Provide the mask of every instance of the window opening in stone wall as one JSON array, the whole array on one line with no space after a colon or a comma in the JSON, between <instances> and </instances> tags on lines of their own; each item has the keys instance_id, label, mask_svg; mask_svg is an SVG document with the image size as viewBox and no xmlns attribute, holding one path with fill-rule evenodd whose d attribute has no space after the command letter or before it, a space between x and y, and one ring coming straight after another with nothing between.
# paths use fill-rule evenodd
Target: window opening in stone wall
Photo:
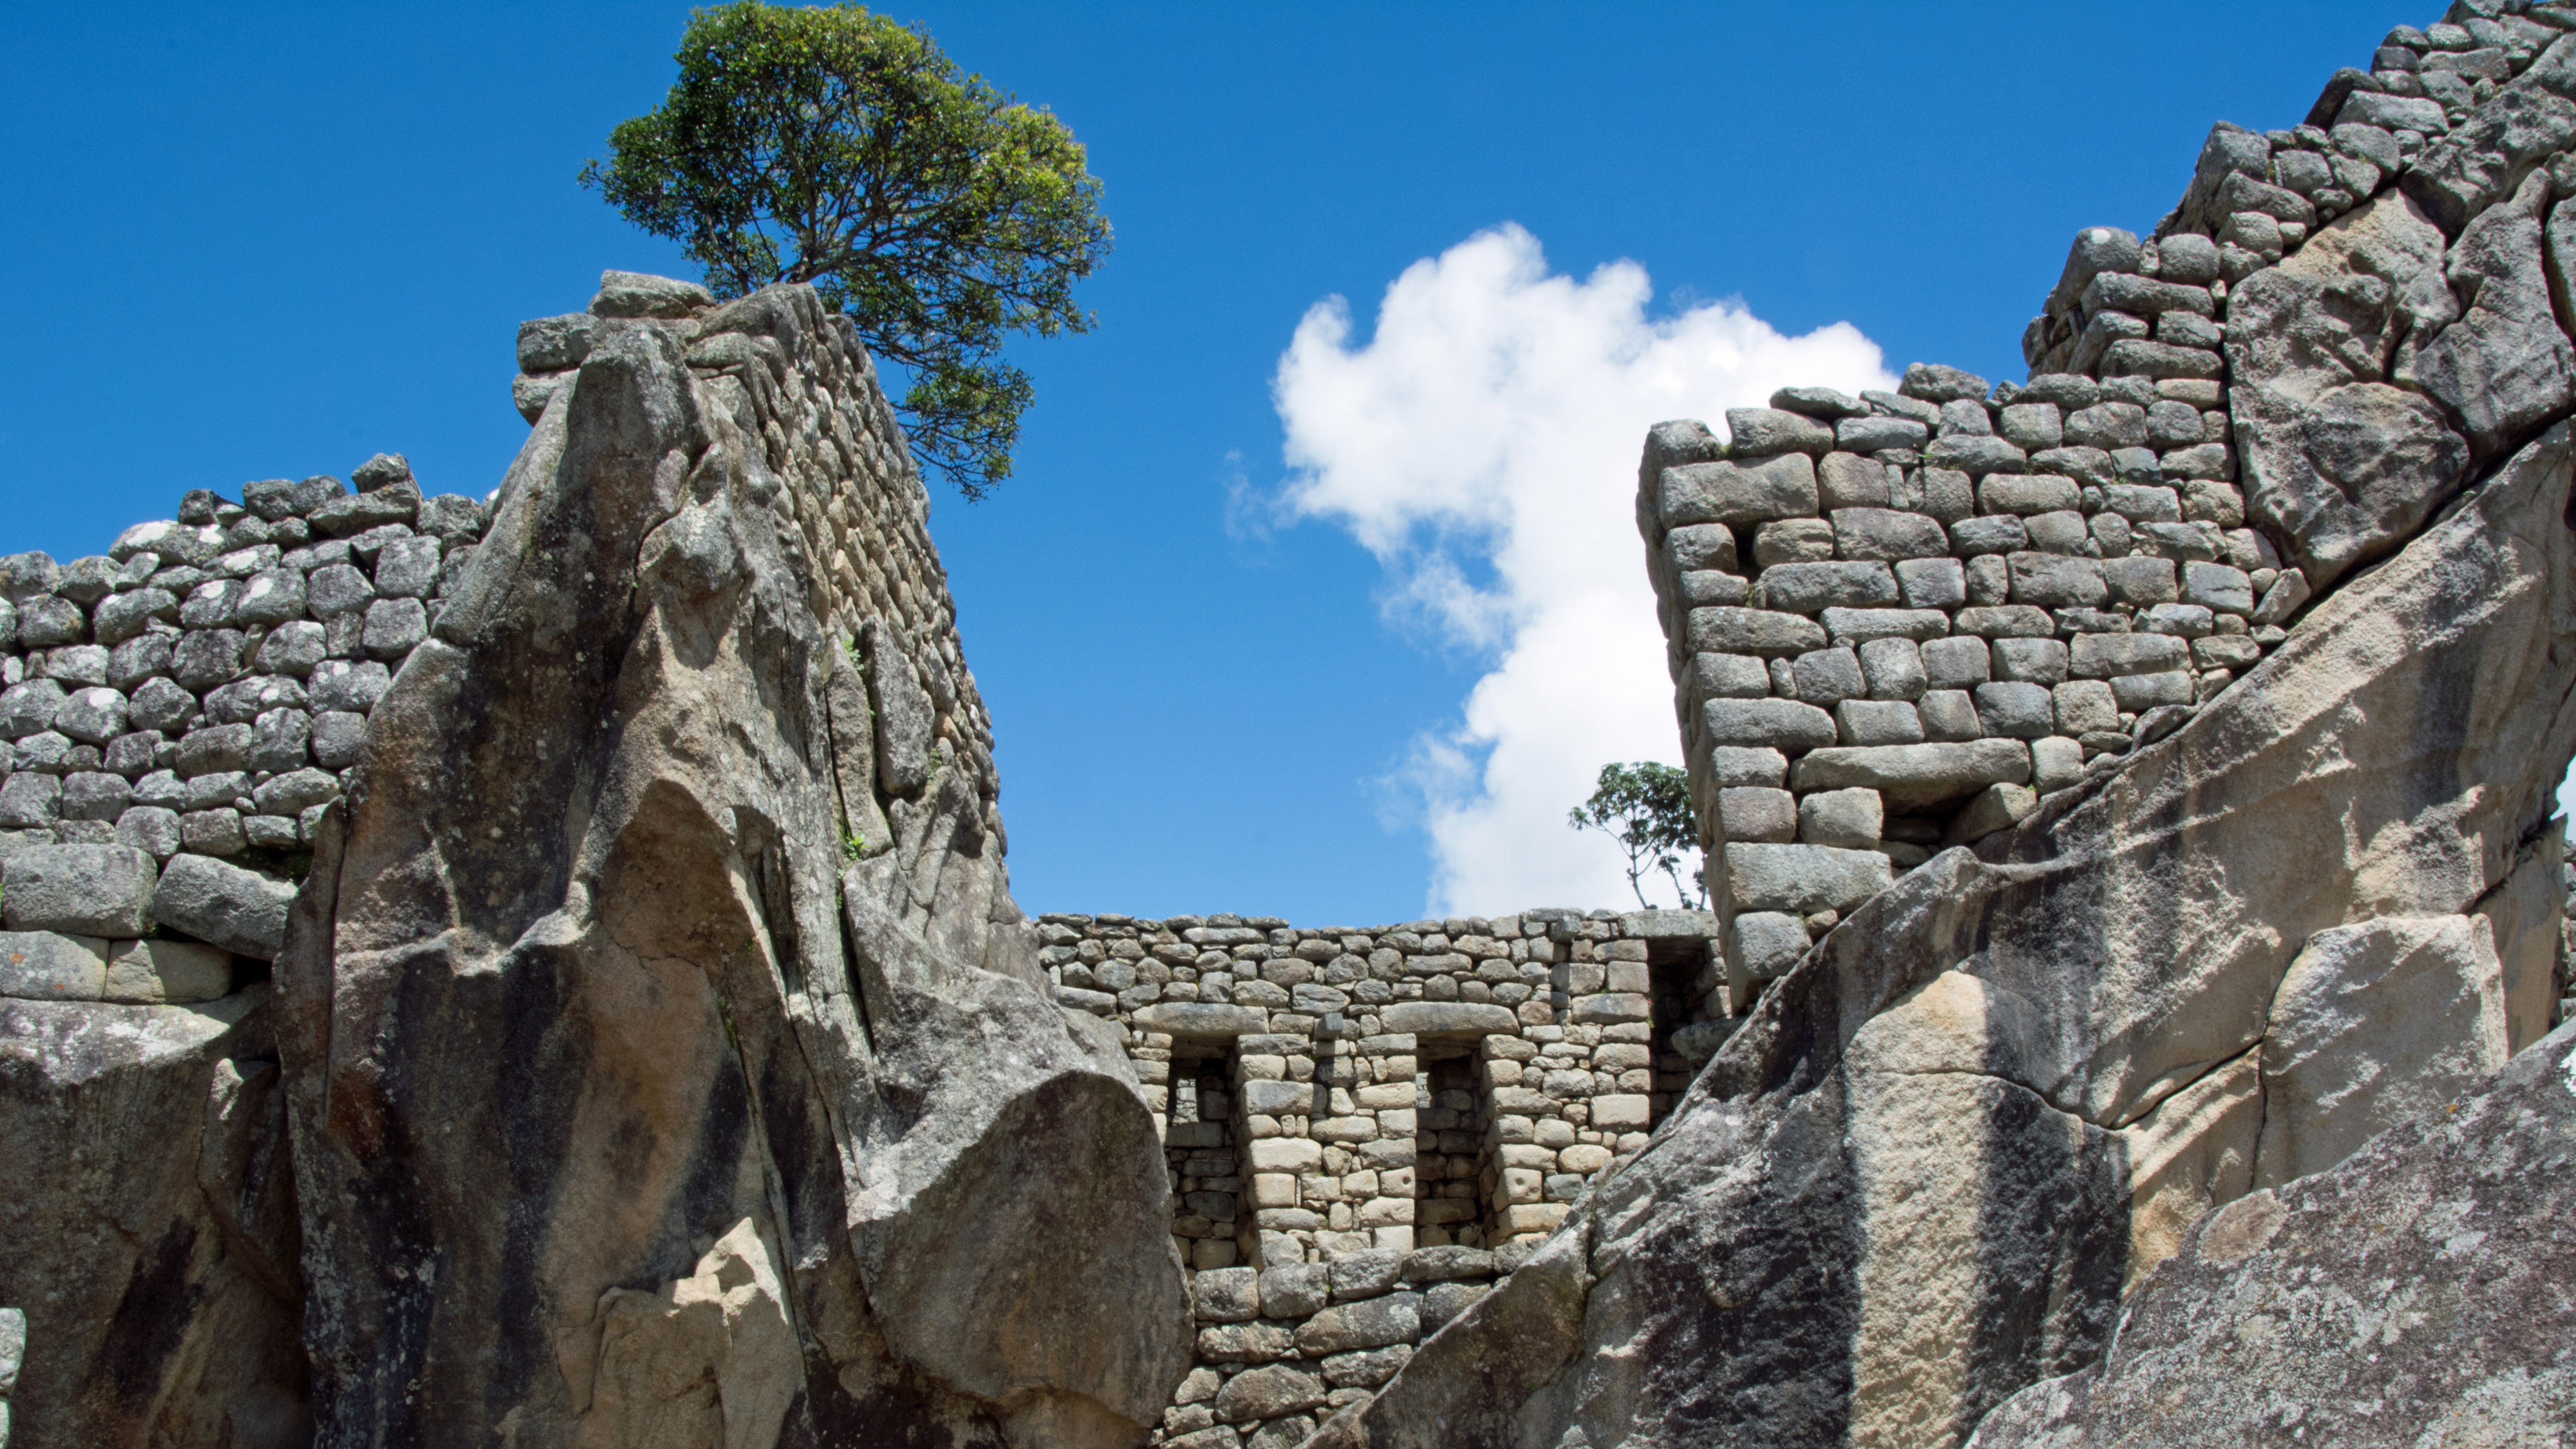
<instances>
[{"instance_id":1,"label":"window opening in stone wall","mask_svg":"<svg viewBox=\"0 0 2576 1449\"><path fill-rule=\"evenodd\" d=\"M1416 1076L1418 1121L1415 1170L1415 1238L1417 1246L1486 1246L1479 1178L1487 1119L1472 1057L1463 1046L1447 1057L1421 1062Z\"/></svg>"},{"instance_id":2,"label":"window opening in stone wall","mask_svg":"<svg viewBox=\"0 0 2576 1449\"><path fill-rule=\"evenodd\" d=\"M1649 1093L1648 1132L1661 1124L1688 1085L1692 1075L1689 1063L1673 1043L1673 1033L1706 1017L1701 1005L1717 994L1711 989L1723 978L1722 960L1705 939L1677 938L1649 942L1648 976L1651 1035L1642 1061L1606 1045L1596 1054L1595 1071L1613 1071L1620 1093Z\"/></svg>"},{"instance_id":3,"label":"window opening in stone wall","mask_svg":"<svg viewBox=\"0 0 2576 1449\"><path fill-rule=\"evenodd\" d=\"M1241 1180L1234 1125L1231 1061L1227 1055L1205 1055L1184 1059L1176 1047L1171 1069L1166 1149L1172 1189L1173 1229L1183 1260L1195 1269L1225 1268L1238 1262L1237 1238Z\"/></svg>"}]
</instances>

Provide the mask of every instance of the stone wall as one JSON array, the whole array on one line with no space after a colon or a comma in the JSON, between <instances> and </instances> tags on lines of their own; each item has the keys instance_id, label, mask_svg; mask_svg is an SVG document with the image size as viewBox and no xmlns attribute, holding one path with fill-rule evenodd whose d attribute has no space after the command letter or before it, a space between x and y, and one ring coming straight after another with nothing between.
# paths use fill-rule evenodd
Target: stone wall
<instances>
[{"instance_id":1,"label":"stone wall","mask_svg":"<svg viewBox=\"0 0 2576 1449\"><path fill-rule=\"evenodd\" d=\"M1362 1401L1403 1364L1414 1346L1514 1271L1592 1186L1645 1145L1723 1029L1698 1009L1718 982L1714 916L1705 912L1531 910L1510 917L1433 919L1364 928L1295 928L1276 918L1047 915L1038 924L1060 1003L1117 1021L1166 1141L1175 1245L1192 1274L1197 1363L1163 1419L1162 1442L1192 1446L1297 1443L1321 1414Z\"/></svg>"},{"instance_id":2,"label":"stone wall","mask_svg":"<svg viewBox=\"0 0 2576 1449\"><path fill-rule=\"evenodd\" d=\"M2260 134L2222 123L2208 138L2183 201L2147 239L2109 227L2083 231L2023 344L2033 374L2021 384L1915 363L1894 393L1785 387L1765 407L1729 410L1724 439L1697 421L1659 424L1644 448L1638 502L1727 961L1722 1010L1738 1013L1854 908L1939 849L1988 837L2176 728L2258 662L2321 592L2400 545L2456 487L2568 410L2573 355L2553 316L2537 242L2576 173L2545 154L2576 130L2575 8L2505 6L2388 36L2369 71L2339 70L2300 127Z\"/></svg>"},{"instance_id":3,"label":"stone wall","mask_svg":"<svg viewBox=\"0 0 2576 1449\"><path fill-rule=\"evenodd\" d=\"M131 526L105 552L60 563L40 552L0 557L0 743L9 760L0 788L0 890L9 931L0 937L0 995L31 999L182 1003L214 1000L261 973L275 949L321 813L343 792L377 698L428 632L485 529L487 504L454 493L424 497L403 458L380 454L354 469L355 493L334 476L246 483L237 501L200 488L182 496L176 517Z\"/></svg>"}]
</instances>

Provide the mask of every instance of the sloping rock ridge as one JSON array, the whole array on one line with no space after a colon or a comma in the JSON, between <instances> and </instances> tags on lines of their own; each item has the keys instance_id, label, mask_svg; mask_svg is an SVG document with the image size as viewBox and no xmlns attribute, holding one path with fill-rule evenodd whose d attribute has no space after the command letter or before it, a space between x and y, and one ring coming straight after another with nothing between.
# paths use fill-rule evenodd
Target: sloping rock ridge
<instances>
[{"instance_id":1,"label":"sloping rock ridge","mask_svg":"<svg viewBox=\"0 0 2576 1449\"><path fill-rule=\"evenodd\" d=\"M2520 1056L2490 1086L2396 1126L2329 1171L2239 1199L2205 1218L2132 1299L2100 1364L2028 1388L1988 1415L1971 1444L1982 1449L2090 1449L2117 1445L2210 1446L2282 1441L2353 1445L2506 1446L2551 1441L2576 1414L2576 1231L2576 1027L2565 1027Z\"/></svg>"}]
</instances>

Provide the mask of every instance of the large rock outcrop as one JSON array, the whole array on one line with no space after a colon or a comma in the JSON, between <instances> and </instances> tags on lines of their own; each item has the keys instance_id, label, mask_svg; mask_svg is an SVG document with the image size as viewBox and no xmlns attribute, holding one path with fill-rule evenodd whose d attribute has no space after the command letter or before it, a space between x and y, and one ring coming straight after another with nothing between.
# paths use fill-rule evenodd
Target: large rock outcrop
<instances>
[{"instance_id":1,"label":"large rock outcrop","mask_svg":"<svg viewBox=\"0 0 2576 1449\"><path fill-rule=\"evenodd\" d=\"M1637 1161L1605 1182L1541 1256L1562 1266L1500 1289L1426 1345L1378 1399L1321 1430L1321 1444L1953 1444L2023 1384L2081 1367L2102 1351L2126 1283L2174 1252L2193 1220L2271 1177L2262 1156L2275 1142L2358 1141L2365 1110L2338 1121L2342 1092L2304 1089L2289 1040L2333 1037L2334 1001L2412 979L2436 1018L2468 1021L2484 1048L2423 1053L2402 1028L2343 1040L2342 1052L2393 1051L2392 1073L2438 1056L2456 1084L2502 1055L2502 963L2526 953L2480 913L2530 858L2576 736L2576 536L2565 520L2575 469L2564 425L2522 449L2405 550L2312 608L2278 651L2171 737L1981 846L1939 855L1850 916L1765 998ZM2324 948L2336 930L2402 918L2422 951ZM1546 1322L1563 1358L1541 1362L1520 1336ZM1493 1363L1516 1363L1513 1388L1493 1384Z\"/></svg>"},{"instance_id":2,"label":"large rock outcrop","mask_svg":"<svg viewBox=\"0 0 2576 1449\"><path fill-rule=\"evenodd\" d=\"M24 1345L10 1345L9 1443L23 1449L126 1444L227 1444L242 1449L286 1449L309 1442L296 1212L287 1160L284 1103L269 1025L268 987L263 985L188 1007L0 999L0 1206L0 1300L24 1313Z\"/></svg>"},{"instance_id":3,"label":"large rock outcrop","mask_svg":"<svg viewBox=\"0 0 2576 1449\"><path fill-rule=\"evenodd\" d=\"M2576 1233L2576 1027L2563 1028L2522 1056L2488 1086L2393 1127L2333 1170L2232 1202L2195 1226L2183 1251L2157 1269L2125 1310L2118 1334L2100 1364L2026 1389L1988 1416L1971 1442L1978 1449L2188 1449L2286 1441L2353 1446L2438 1444L2470 1449L2556 1442L2576 1410Z\"/></svg>"},{"instance_id":4,"label":"large rock outcrop","mask_svg":"<svg viewBox=\"0 0 2576 1449\"><path fill-rule=\"evenodd\" d=\"M1052 1003L1003 876L986 766L949 721L960 691L907 653L945 614L863 621L851 574L818 566L868 542L851 503L883 414L863 353L806 289L784 288L712 310L700 298L583 332L502 492L488 537L423 643L379 702L345 810L327 821L276 974L302 1202L317 1441L328 1444L676 1445L847 1442L1110 1445L1139 1437L1185 1366L1187 1310L1164 1218L1160 1143L1125 1059Z\"/></svg>"}]
</instances>

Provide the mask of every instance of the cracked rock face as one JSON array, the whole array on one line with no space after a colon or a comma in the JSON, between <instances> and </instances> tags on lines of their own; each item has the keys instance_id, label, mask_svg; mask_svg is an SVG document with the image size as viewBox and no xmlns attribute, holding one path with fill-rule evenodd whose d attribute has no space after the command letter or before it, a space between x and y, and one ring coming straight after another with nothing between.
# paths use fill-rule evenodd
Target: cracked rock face
<instances>
[{"instance_id":1,"label":"cracked rock face","mask_svg":"<svg viewBox=\"0 0 2576 1449\"><path fill-rule=\"evenodd\" d=\"M2564 519L2576 462L2564 424L2519 451L2423 536L2310 611L2276 654L2121 772L2053 796L2022 826L1931 860L1861 907L1773 989L1637 1160L1603 1184L1546 1249L1554 1275L1519 1274L1425 1345L1376 1400L1319 1430L1319 1445L1958 1444L2013 1391L2092 1361L2108 1342L2124 1289L2178 1250L2196 1220L2275 1178L2266 1153L2306 1172L2479 1076L2547 1021L2515 1018L2504 962L2528 959L2554 920L2510 906L2576 737L2576 539Z\"/></svg>"},{"instance_id":2,"label":"cracked rock face","mask_svg":"<svg viewBox=\"0 0 2576 1449\"><path fill-rule=\"evenodd\" d=\"M2395 1126L2330 1171L2233 1201L2198 1224L2181 1252L2150 1276L2126 1310L2119 1336L2099 1365L2028 1387L1988 1415L1971 1444L1980 1449L2094 1449L2149 1445L2185 1449L2298 1439L2305 1443L2506 1446L2549 1441L2576 1413L2576 1313L2566 1288L2576 1277L2576 1239L2566 1230L2576 1197L2576 1026L2560 1028L2487 1084Z\"/></svg>"},{"instance_id":3,"label":"cracked rock face","mask_svg":"<svg viewBox=\"0 0 2576 1449\"><path fill-rule=\"evenodd\" d=\"M1130 1070L1046 997L978 795L921 708L872 739L845 642L827 634L792 510L828 502L828 478L779 475L770 355L793 367L860 366L807 290L777 288L720 310L608 330L552 388L479 553L434 628L381 699L347 807L326 823L277 968L302 1201L317 1435L331 1444L711 1445L836 1442L1103 1446L1137 1439L1185 1368L1188 1315L1165 1219L1161 1149ZM882 671L902 658L887 639L867 651Z\"/></svg>"},{"instance_id":4,"label":"cracked rock face","mask_svg":"<svg viewBox=\"0 0 2576 1449\"><path fill-rule=\"evenodd\" d=\"M10 1443L23 1449L118 1444L219 1444L274 1449L309 1443L305 1363L300 1344L297 1220L266 986L190 1007L0 1000L0 1179L11 1184L0 1205L0 1300L25 1312L26 1350L11 1391Z\"/></svg>"}]
</instances>

